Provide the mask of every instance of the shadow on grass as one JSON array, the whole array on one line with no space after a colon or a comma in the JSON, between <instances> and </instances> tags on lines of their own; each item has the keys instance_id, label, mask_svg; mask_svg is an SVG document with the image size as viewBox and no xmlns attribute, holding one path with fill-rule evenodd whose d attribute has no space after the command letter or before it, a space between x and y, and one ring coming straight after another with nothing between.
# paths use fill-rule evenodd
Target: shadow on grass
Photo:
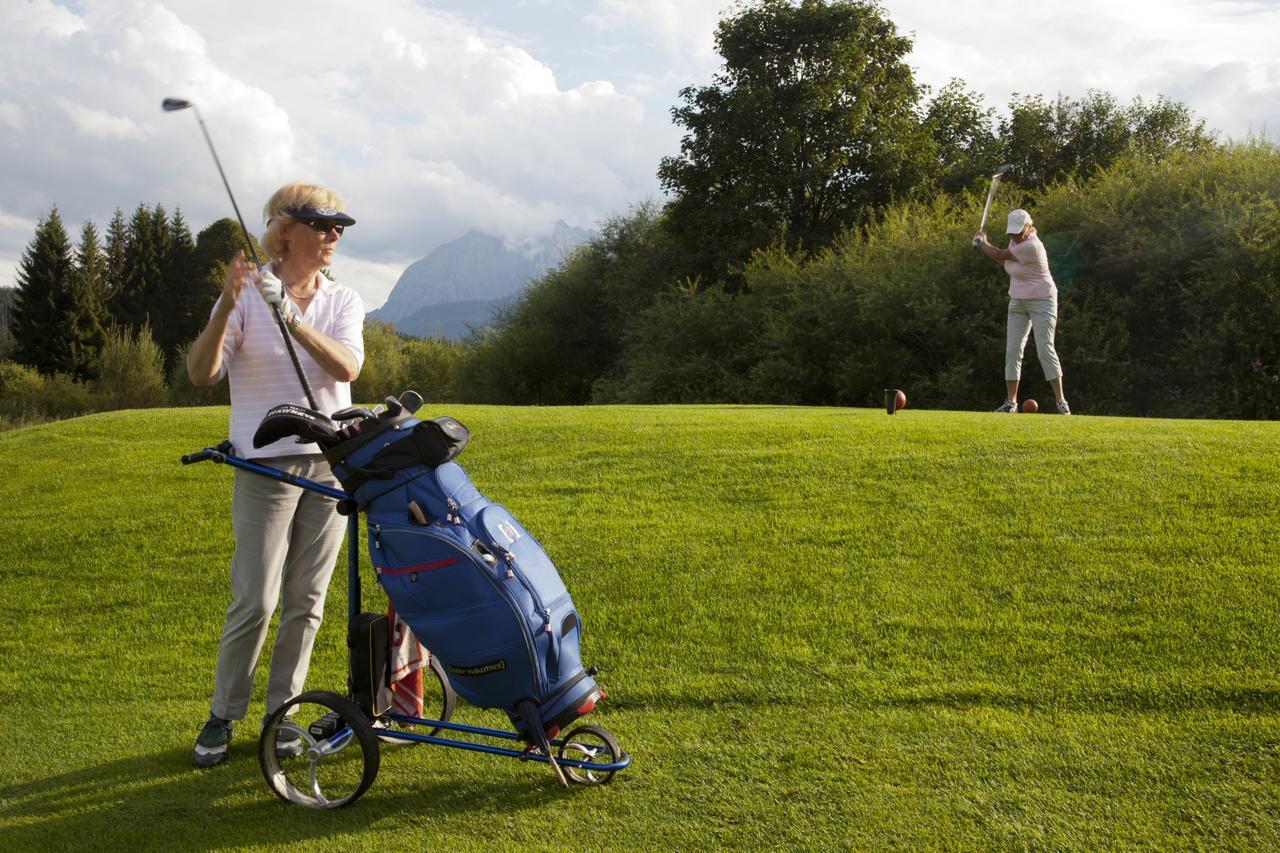
<instances>
[{"instance_id":1,"label":"shadow on grass","mask_svg":"<svg viewBox=\"0 0 1280 853\"><path fill-rule=\"evenodd\" d=\"M912 689L897 688L886 692L864 691L852 692L842 704L847 709L901 708L906 709L944 708L962 710L989 708L1029 712L1176 713L1219 711L1248 715L1280 715L1280 690L1242 687L1191 686L1162 689L1122 688L1109 687L1056 694L1046 692L1019 692L988 685L925 685ZM719 712L787 704L827 707L830 697L824 694L812 702L803 695L781 696L769 689L752 689L745 683L742 688L684 695L633 690L624 698L610 697L611 710L638 713L664 711Z\"/></svg>"},{"instance_id":2,"label":"shadow on grass","mask_svg":"<svg viewBox=\"0 0 1280 853\"><path fill-rule=\"evenodd\" d=\"M308 809L284 803L268 789L252 751L244 750L219 767L204 771L192 768L187 748L147 754L0 788L0 821L7 849L200 849L297 844L359 832L409 813L430 813L433 819L543 808L571 793L559 787L550 777L491 779L482 786L464 785L436 777L380 794L378 782L354 805L331 811ZM383 764L378 779L396 770Z\"/></svg>"}]
</instances>

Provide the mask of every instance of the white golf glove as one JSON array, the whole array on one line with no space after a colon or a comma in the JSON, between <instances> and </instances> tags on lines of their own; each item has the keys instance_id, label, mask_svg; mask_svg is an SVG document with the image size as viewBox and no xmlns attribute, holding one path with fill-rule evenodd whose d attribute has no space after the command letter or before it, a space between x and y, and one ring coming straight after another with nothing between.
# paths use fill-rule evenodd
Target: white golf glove
<instances>
[{"instance_id":1,"label":"white golf glove","mask_svg":"<svg viewBox=\"0 0 1280 853\"><path fill-rule=\"evenodd\" d=\"M284 290L282 281L269 270L264 270L259 273L258 280L258 289L264 300L270 305L281 305L284 300Z\"/></svg>"}]
</instances>

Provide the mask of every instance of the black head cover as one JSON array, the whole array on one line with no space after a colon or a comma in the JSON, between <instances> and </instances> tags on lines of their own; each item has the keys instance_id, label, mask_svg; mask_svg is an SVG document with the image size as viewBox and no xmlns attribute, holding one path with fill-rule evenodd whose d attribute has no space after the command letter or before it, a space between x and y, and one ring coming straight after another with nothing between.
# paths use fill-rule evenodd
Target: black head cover
<instances>
[{"instance_id":1,"label":"black head cover","mask_svg":"<svg viewBox=\"0 0 1280 853\"><path fill-rule=\"evenodd\" d=\"M253 448L260 448L286 437L296 436L299 443L317 442L322 449L333 446L339 442L337 427L330 418L316 411L293 404L283 404L274 407L266 414L255 433L253 440Z\"/></svg>"}]
</instances>

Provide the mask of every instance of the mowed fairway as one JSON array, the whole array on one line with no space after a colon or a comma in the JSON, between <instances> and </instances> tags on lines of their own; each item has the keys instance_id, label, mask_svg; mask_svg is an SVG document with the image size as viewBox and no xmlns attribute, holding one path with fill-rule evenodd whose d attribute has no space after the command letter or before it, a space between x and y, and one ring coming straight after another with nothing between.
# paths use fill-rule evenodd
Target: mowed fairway
<instances>
[{"instance_id":1,"label":"mowed fairway","mask_svg":"<svg viewBox=\"0 0 1280 853\"><path fill-rule=\"evenodd\" d=\"M935 412L746 407L516 408L448 406L422 412L458 416L475 434L461 461L483 492L512 509L555 558L585 618L585 655L610 696L593 718L614 731L635 762L606 788L560 790L546 766L433 747L386 749L376 785L352 808L324 814L281 804L262 782L254 750L266 671L227 765L203 773L191 767L189 751L208 710L217 640L228 599L230 469L209 464L181 467L177 457L225 437L225 408L112 413L0 434L0 655L0 836L6 849L264 848L629 850L1056 847L1277 848L1280 831L1280 425ZM341 690L345 683L345 576L336 572L308 686ZM502 727L502 714L463 708L458 720ZM385 606L366 572L366 609Z\"/></svg>"}]
</instances>

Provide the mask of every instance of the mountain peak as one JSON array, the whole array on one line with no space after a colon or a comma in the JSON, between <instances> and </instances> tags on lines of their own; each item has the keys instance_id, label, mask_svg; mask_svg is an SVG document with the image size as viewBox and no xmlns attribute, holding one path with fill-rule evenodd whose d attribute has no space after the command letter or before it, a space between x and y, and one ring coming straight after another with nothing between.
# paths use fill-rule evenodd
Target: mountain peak
<instances>
[{"instance_id":1,"label":"mountain peak","mask_svg":"<svg viewBox=\"0 0 1280 853\"><path fill-rule=\"evenodd\" d=\"M432 306L464 302L505 301L520 293L529 283L560 263L576 248L592 238L593 232L557 220L548 237L518 246L509 246L498 236L473 229L454 240L438 247L405 269L383 306L370 314L370 318L399 325Z\"/></svg>"}]
</instances>

